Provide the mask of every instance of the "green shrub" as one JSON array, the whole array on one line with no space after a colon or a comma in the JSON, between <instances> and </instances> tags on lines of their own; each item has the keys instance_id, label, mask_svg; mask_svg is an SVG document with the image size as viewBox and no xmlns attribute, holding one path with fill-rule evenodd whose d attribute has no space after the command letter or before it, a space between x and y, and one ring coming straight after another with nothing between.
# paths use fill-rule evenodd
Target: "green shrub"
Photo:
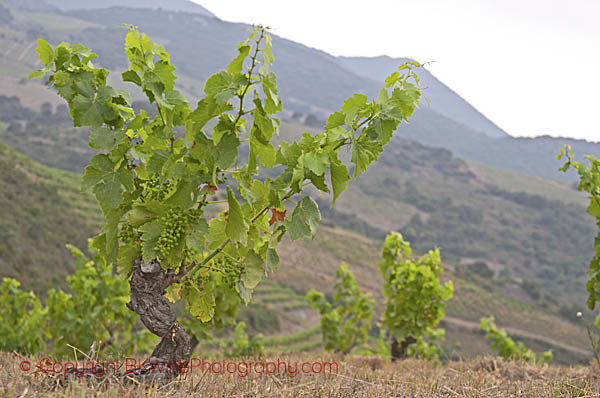
<instances>
[{"instance_id":1,"label":"green shrub","mask_svg":"<svg viewBox=\"0 0 600 398\"><path fill-rule=\"evenodd\" d=\"M532 351L526 348L522 342L517 343L509 337L505 329L498 329L495 324L494 317L492 316L488 318L481 318L481 329L487 333L486 338L492 342L491 345L492 349L496 351L498 355L504 359L513 360L520 360L527 362L541 364L547 364L552 360L553 356L552 351L547 351L538 356Z\"/></svg>"},{"instance_id":2,"label":"green shrub","mask_svg":"<svg viewBox=\"0 0 600 398\"><path fill-rule=\"evenodd\" d=\"M98 257L96 262L87 258L79 249L67 244L76 262L76 273L66 278L72 293L66 293L61 290L50 289L46 302L48 327L52 336L52 350L55 355L64 356L72 354L74 350L67 343L86 352L95 341L101 347L108 347L114 344L119 346L119 353L130 354L146 349L151 338L150 331L144 330L137 332L132 331L137 316L125 306L129 299L129 286L127 282L114 273L112 265L106 264Z\"/></svg>"},{"instance_id":3,"label":"green shrub","mask_svg":"<svg viewBox=\"0 0 600 398\"><path fill-rule=\"evenodd\" d=\"M353 275L346 264L341 264L336 273L338 280L335 286L335 292L332 305L327 301L324 294L313 289L306 294L306 299L312 307L318 309L321 315L321 328L326 350L347 354L355 348L362 346L366 343L371 326L371 322L375 309L375 301L369 293L362 293Z\"/></svg>"},{"instance_id":4,"label":"green shrub","mask_svg":"<svg viewBox=\"0 0 600 398\"><path fill-rule=\"evenodd\" d=\"M383 260L379 266L384 279L383 294L385 301L385 310L382 316L382 327L387 328L392 339L392 347L391 351L392 359L402 358L408 356L418 356L431 359L436 358L435 341L443 337L443 333L435 330L436 326L445 314L445 302L453 296L453 286L450 281L442 285L440 280L443 270L438 248L415 260L411 258L412 249L409 242L405 241L399 233L393 232L387 236L382 252Z\"/></svg>"},{"instance_id":5,"label":"green shrub","mask_svg":"<svg viewBox=\"0 0 600 398\"><path fill-rule=\"evenodd\" d=\"M146 351L152 337L148 330L134 331L133 327L137 316L126 308L129 295L128 283L113 273L112 266L91 260L75 247L68 245L76 263L76 274L67 277L70 293L50 288L44 307L34 293L25 293L19 287L19 282L13 279L5 278L0 288L0 349L4 351L16 351L22 353L34 354L49 349L53 355L60 357L74 354L73 346L86 353L95 342L97 349L105 351L118 344L119 348L118 353L113 350L113 354L128 354Z\"/></svg>"},{"instance_id":6,"label":"green shrub","mask_svg":"<svg viewBox=\"0 0 600 398\"><path fill-rule=\"evenodd\" d=\"M45 323L47 310L43 308L37 296L32 292L25 292L21 290L19 281L9 278L4 278L0 288L0 350L25 354L33 354L38 352L44 350L46 346L45 341L49 335Z\"/></svg>"},{"instance_id":7,"label":"green shrub","mask_svg":"<svg viewBox=\"0 0 600 398\"><path fill-rule=\"evenodd\" d=\"M259 334L251 338L247 334L245 329L247 325L243 322L239 322L236 326L233 334L233 338L229 346L225 347L224 351L226 356L230 358L237 357L259 357L264 355L264 340L262 334Z\"/></svg>"}]
</instances>

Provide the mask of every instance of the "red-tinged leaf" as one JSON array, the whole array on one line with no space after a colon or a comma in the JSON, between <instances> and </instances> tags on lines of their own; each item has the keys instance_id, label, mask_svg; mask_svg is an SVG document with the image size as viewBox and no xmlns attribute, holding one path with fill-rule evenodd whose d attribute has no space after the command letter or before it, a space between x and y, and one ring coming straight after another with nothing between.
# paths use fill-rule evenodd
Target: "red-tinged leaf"
<instances>
[{"instance_id":1,"label":"red-tinged leaf","mask_svg":"<svg viewBox=\"0 0 600 398\"><path fill-rule=\"evenodd\" d=\"M269 222L270 227L278 221L284 222L286 214L286 210L282 211L277 210L276 208L271 208L272 216Z\"/></svg>"},{"instance_id":2,"label":"red-tinged leaf","mask_svg":"<svg viewBox=\"0 0 600 398\"><path fill-rule=\"evenodd\" d=\"M199 188L201 191L206 189L212 193L212 195L215 195L218 189L218 187L209 184L205 184L207 185L204 185Z\"/></svg>"}]
</instances>

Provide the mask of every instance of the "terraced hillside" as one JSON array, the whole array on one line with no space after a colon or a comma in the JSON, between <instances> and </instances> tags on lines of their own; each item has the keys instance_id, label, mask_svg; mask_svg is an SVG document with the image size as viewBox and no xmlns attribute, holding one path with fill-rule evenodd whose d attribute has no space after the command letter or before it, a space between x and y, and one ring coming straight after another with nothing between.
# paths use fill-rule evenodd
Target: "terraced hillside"
<instances>
[{"instance_id":1,"label":"terraced hillside","mask_svg":"<svg viewBox=\"0 0 600 398\"><path fill-rule=\"evenodd\" d=\"M377 299L377 320L382 310L382 298L380 294L381 279L377 267L379 243L346 230L322 226L314 241L286 242L280 253L282 262L271 279L263 281L256 289L253 301L248 307L241 310L238 319L247 323L250 336L261 332L265 337L266 353L290 353L319 350L323 347L321 337L319 316L317 311L309 307L303 298L307 290L314 287L325 292L330 298L333 291L335 270L341 261L347 262L356 275L361 288L372 293ZM507 328L512 337L537 351L553 350L555 362L564 364L585 363L591 359L591 350L583 324L570 322L560 315L556 306L546 307L529 299L519 297L519 285L513 282L494 283L476 275L462 275L459 267L446 263L445 280L451 280L455 287L455 296L448 304L447 315L439 326L446 330L446 339L443 345L443 360L458 360L492 353L489 343L479 328L479 319L484 316L495 315L499 326ZM226 333L214 341L201 344L198 349L198 355L214 355L218 357L221 353L219 344L228 342L230 337ZM339 250L333 252L322 248L335 242ZM379 332L373 328L370 343L374 344ZM515 298L506 298L506 290L512 290Z\"/></svg>"},{"instance_id":2,"label":"terraced hillside","mask_svg":"<svg viewBox=\"0 0 600 398\"><path fill-rule=\"evenodd\" d=\"M447 330L447 338L444 347L446 358L459 358L491 353L488 343L479 329L479 319L484 316L494 315L499 326L508 327L511 335L539 351L553 349L558 362L571 363L589 360L591 353L586 333L582 323L574 323L561 316L557 305L533 300L524 293L519 283L511 280L491 280L470 272L465 273L460 266L445 261L444 280L452 280L455 288L454 297L448 304L447 315L442 324ZM274 275L274 280L285 286L293 286L295 291L307 291L310 287L331 294L335 283L335 270L343 260L349 265L362 289L373 293L378 303L378 314L382 312L380 288L382 282L377 265L380 261L380 242L343 229L322 226L314 240L307 240L284 245L280 253L281 263ZM306 329L312 326L309 320L313 318L308 314ZM444 250L441 257L444 261Z\"/></svg>"},{"instance_id":3,"label":"terraced hillside","mask_svg":"<svg viewBox=\"0 0 600 398\"><path fill-rule=\"evenodd\" d=\"M71 256L65 246L67 242L82 248L87 248L87 238L92 236L102 221L94 199L89 196L80 194L78 177L72 174L48 168L37 163L16 152L0 142L0 275L19 278L28 288L32 288L39 293L45 292L49 287L65 284L64 275L74 271Z\"/></svg>"},{"instance_id":4,"label":"terraced hillside","mask_svg":"<svg viewBox=\"0 0 600 398\"><path fill-rule=\"evenodd\" d=\"M1 276L14 276L23 282L26 287L42 292L52 285L63 282L65 274L71 272L71 259L63 244L70 242L85 248L85 239L93 234L101 222L101 217L92 198L78 193L78 176L44 167L2 145L0 153L0 164L2 168L0 206L3 238ZM252 334L260 332L267 336L266 345L275 351L295 352L315 349L321 345L318 314L303 301L304 294L311 287L331 293L334 272L341 261L348 262L362 287L377 296L381 282L376 266L379 261L379 240L366 237L350 230L327 226L331 220L323 224L316 239L284 244L281 253L281 264L272 279L259 286L253 304L241 312L240 319L246 321ZM500 325L512 327L516 334L529 338L534 348L563 347L556 357L559 361L572 363L587 358L587 340L582 326L573 324L558 315L558 306L548 302L533 300L524 293L520 284L512 280L494 280L473 276L461 276L461 266L447 265L450 271L446 275L456 286L455 298L450 302L446 324L448 335L446 350L448 357L472 355L486 349L487 344L477 330L476 323L480 316L495 315Z\"/></svg>"}]
</instances>

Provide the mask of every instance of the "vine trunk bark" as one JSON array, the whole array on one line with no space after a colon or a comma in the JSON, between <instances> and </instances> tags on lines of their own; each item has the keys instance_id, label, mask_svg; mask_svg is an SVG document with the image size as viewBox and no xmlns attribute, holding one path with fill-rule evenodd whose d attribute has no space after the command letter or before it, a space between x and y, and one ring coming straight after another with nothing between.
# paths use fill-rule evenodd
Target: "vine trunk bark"
<instances>
[{"instance_id":1,"label":"vine trunk bark","mask_svg":"<svg viewBox=\"0 0 600 398\"><path fill-rule=\"evenodd\" d=\"M149 361L151 366L146 366L137 370L136 376L140 375L145 376L151 372L150 378L169 379L184 371L188 364L192 353L191 339L172 313L169 302L164 296L165 290L173 281L172 275L165 272L156 260L146 264L140 259L133 262L132 276L130 282L130 301L126 306L139 315L142 322L151 332L161 338L160 342L155 348Z\"/></svg>"},{"instance_id":2,"label":"vine trunk bark","mask_svg":"<svg viewBox=\"0 0 600 398\"><path fill-rule=\"evenodd\" d=\"M399 359L404 359L408 358L408 346L417 342L417 340L412 336L407 336L400 344L395 337L392 337L391 346L391 361L395 361Z\"/></svg>"}]
</instances>

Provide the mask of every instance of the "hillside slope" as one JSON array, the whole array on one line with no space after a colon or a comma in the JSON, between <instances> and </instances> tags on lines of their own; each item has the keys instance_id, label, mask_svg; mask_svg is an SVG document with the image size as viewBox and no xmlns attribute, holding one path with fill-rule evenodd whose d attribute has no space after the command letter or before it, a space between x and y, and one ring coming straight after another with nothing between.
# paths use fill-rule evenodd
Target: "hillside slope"
<instances>
[{"instance_id":1,"label":"hillside slope","mask_svg":"<svg viewBox=\"0 0 600 398\"><path fill-rule=\"evenodd\" d=\"M442 248L451 261L467 263L485 261L495 270L496 275L538 285L543 294L564 300L563 304L584 301L584 272L589 261L595 228L592 220L585 211L585 196L560 183L533 176L521 175L488 167L456 158L447 150L428 147L413 141L396 138L389 145L378 163L354 183L333 210L328 210L328 196L319 198L325 218L337 225L379 240L391 230L400 230L421 249L436 245ZM27 155L48 164L81 173L92 152L87 145L87 131L70 128L63 114L56 112L33 112L21 106L13 99L0 97L0 110L11 117L4 116L8 125L0 138ZM289 140L298 139L304 130L315 132L319 130L292 121L282 121L281 137ZM424 129L418 116L411 124ZM411 136L402 128L398 137Z\"/></svg>"},{"instance_id":2,"label":"hillside slope","mask_svg":"<svg viewBox=\"0 0 600 398\"><path fill-rule=\"evenodd\" d=\"M507 173L455 160L447 151L429 148L410 141L398 140L389 149L389 156L352 184L333 212L327 208L327 197L318 198L325 219L316 238L295 243L285 242L280 250L281 264L274 276L278 284L259 289L256 302L240 314L252 331L274 336L273 344L280 350L304 351L320 346L317 314L301 300L309 287L331 292L335 270L343 260L351 266L363 288L375 294L381 311L380 278L376 268L383 236L391 229L400 229L420 252L439 244L447 270L446 277L455 283L455 296L448 308L449 317L443 325L448 331L448 340L444 347L447 357L468 356L490 351L482 335L473 333L473 326L481 316L495 315L500 325L510 327L513 333L538 350L554 348L561 364L588 360L584 329L558 315L562 301L555 301L558 297L576 298L583 303L582 291L577 291L582 275L570 261L569 272L579 278L555 281L534 273L532 278L554 289L524 283L528 270L545 269L552 274L560 272L555 263L544 263L548 257L533 257L528 267L520 263L525 254L504 247L532 232L526 225L533 219L544 219L544 211L537 212L522 204L533 204L552 213L566 213L558 222L568 229L573 222L579 224L580 230L590 232L582 204L584 198L564 186L526 176L509 176L523 191L513 195L501 188ZM1 176L0 215L3 246L0 251L0 276L12 276L22 281L26 289L32 288L43 293L48 287L64 283L64 276L72 271L70 257L64 248L66 242L85 248L85 238L90 237L102 222L97 206L91 197L78 194L78 176L44 167L3 146L0 155ZM535 247L541 254L560 260L568 255L578 259L575 249L586 252L585 243L592 239L585 233L573 233L567 244L557 243L543 234ZM474 260L485 260L495 272L495 278L479 277L481 269L468 267ZM306 127L284 121L283 133L291 139ZM439 178L447 179L446 190L454 186L456 191L438 192L430 186L440 186ZM413 187L403 191L409 170L416 177ZM497 239L490 239L490 234L497 234L502 214L507 223ZM487 197L483 202L495 210L483 211L478 201ZM531 286L543 291L537 298L530 295ZM414 230L417 216L421 218L420 228ZM443 203L448 194L453 196L451 203ZM383 194L378 186L392 188ZM485 218L485 229L477 219ZM364 231L370 238L354 231Z\"/></svg>"},{"instance_id":3,"label":"hillside slope","mask_svg":"<svg viewBox=\"0 0 600 398\"><path fill-rule=\"evenodd\" d=\"M27 288L33 288L38 292L44 292L48 288L58 285L63 286L65 274L73 272L74 266L70 254L64 245L70 243L81 248L87 248L87 238L92 236L102 220L91 197L79 194L79 179L74 175L45 167L19 154L0 142L0 275L14 277L22 281Z\"/></svg>"},{"instance_id":4,"label":"hillside slope","mask_svg":"<svg viewBox=\"0 0 600 398\"><path fill-rule=\"evenodd\" d=\"M499 277L535 283L545 295L558 299L581 302L585 295L584 282L586 276L584 272L593 253L592 246L595 228L593 220L585 211L584 196L565 186L533 177L527 179L515 174L501 176L490 168L456 158L447 150L430 148L412 141L396 140L382 156L379 164L360 177L340 201L335 218L340 220L356 218L377 231L399 230L421 250L434 246L440 247L451 261L467 264L479 261L485 261Z\"/></svg>"}]
</instances>

